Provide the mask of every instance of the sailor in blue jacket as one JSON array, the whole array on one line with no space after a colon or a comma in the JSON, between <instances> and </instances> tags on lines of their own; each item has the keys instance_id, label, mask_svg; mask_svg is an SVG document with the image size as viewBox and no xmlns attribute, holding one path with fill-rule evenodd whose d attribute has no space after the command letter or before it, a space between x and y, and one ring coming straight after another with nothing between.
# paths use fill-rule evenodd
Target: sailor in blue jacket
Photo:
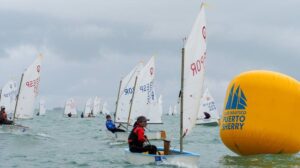
<instances>
[{"instance_id":1,"label":"sailor in blue jacket","mask_svg":"<svg viewBox=\"0 0 300 168\"><path fill-rule=\"evenodd\" d=\"M118 132L125 132L125 130L121 129L119 129L120 126L117 128L111 119L111 117L112 116L108 115L106 117L106 125L107 129L113 133Z\"/></svg>"}]
</instances>

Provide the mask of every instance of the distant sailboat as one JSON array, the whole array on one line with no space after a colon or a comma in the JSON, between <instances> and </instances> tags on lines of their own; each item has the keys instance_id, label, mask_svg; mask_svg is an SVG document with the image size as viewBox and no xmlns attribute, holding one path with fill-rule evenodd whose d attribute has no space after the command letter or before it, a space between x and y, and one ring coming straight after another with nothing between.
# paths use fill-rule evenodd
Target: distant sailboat
<instances>
[{"instance_id":1,"label":"distant sailboat","mask_svg":"<svg viewBox=\"0 0 300 168\"><path fill-rule=\"evenodd\" d=\"M100 105L101 101L100 98L96 96L94 100L93 107L93 115L96 116L100 114L101 108L101 103Z\"/></svg>"},{"instance_id":2,"label":"distant sailboat","mask_svg":"<svg viewBox=\"0 0 300 168\"><path fill-rule=\"evenodd\" d=\"M76 103L74 99L75 98L69 98L66 102L64 112L64 116L69 117L77 117L77 112Z\"/></svg>"},{"instance_id":3,"label":"distant sailboat","mask_svg":"<svg viewBox=\"0 0 300 168\"><path fill-rule=\"evenodd\" d=\"M181 87L180 120L179 127L180 125L180 150L175 149L161 148L157 148L160 152L159 154L137 153L130 152L128 148L125 151L125 156L128 162L135 165L140 164L162 163L180 166L193 167L197 167L201 155L195 153L183 151L183 138L189 134L196 123L196 119L199 109L201 96L203 91L202 86L203 86L205 66L206 50L206 25L204 9L203 3L201 6L200 12L194 25L192 31L187 40L185 46L182 50L181 80Z\"/></svg>"},{"instance_id":4,"label":"distant sailboat","mask_svg":"<svg viewBox=\"0 0 300 168\"><path fill-rule=\"evenodd\" d=\"M174 116L178 114L177 109L177 105L175 104L173 108L172 116L173 115Z\"/></svg>"},{"instance_id":5,"label":"distant sailboat","mask_svg":"<svg viewBox=\"0 0 300 168\"><path fill-rule=\"evenodd\" d=\"M197 119L196 124L201 125L207 125L216 126L218 125L219 115L219 114L216 107L215 102L208 89L206 89L201 99L200 103L200 107Z\"/></svg>"},{"instance_id":6,"label":"distant sailboat","mask_svg":"<svg viewBox=\"0 0 300 168\"><path fill-rule=\"evenodd\" d=\"M111 113L110 112L107 107L107 102L104 102L102 106L102 110L101 110L103 114L107 115Z\"/></svg>"},{"instance_id":7,"label":"distant sailboat","mask_svg":"<svg viewBox=\"0 0 300 168\"><path fill-rule=\"evenodd\" d=\"M39 107L38 111L37 116L42 116L46 114L45 102L42 98L39 103Z\"/></svg>"},{"instance_id":8,"label":"distant sailboat","mask_svg":"<svg viewBox=\"0 0 300 168\"><path fill-rule=\"evenodd\" d=\"M172 115L173 111L172 106L170 104L169 109L167 115L170 116Z\"/></svg>"},{"instance_id":9,"label":"distant sailboat","mask_svg":"<svg viewBox=\"0 0 300 168\"><path fill-rule=\"evenodd\" d=\"M92 117L92 113L91 115L92 112L92 108L93 106L92 102L93 104L92 98L89 98L86 103L85 106L84 114L84 118L88 117Z\"/></svg>"},{"instance_id":10,"label":"distant sailboat","mask_svg":"<svg viewBox=\"0 0 300 168\"><path fill-rule=\"evenodd\" d=\"M0 92L0 106L5 106L5 109L7 114L8 120L13 120L13 116L16 102L16 96L18 91L16 81L10 80L5 84Z\"/></svg>"}]
</instances>

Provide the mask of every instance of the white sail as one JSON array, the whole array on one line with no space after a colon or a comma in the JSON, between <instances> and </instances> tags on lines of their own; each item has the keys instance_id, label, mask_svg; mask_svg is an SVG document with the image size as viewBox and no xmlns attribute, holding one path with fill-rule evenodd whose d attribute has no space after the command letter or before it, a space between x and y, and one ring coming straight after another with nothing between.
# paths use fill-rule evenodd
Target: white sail
<instances>
[{"instance_id":1,"label":"white sail","mask_svg":"<svg viewBox=\"0 0 300 168\"><path fill-rule=\"evenodd\" d=\"M136 77L139 73L143 66L143 63L139 63L127 76L122 79L122 83L120 89L120 93L118 103L118 105L115 118L115 122L126 123L127 123L129 112L130 106L130 102L132 97L134 86L135 81Z\"/></svg>"},{"instance_id":2,"label":"white sail","mask_svg":"<svg viewBox=\"0 0 300 168\"><path fill-rule=\"evenodd\" d=\"M66 102L65 106L64 115L68 115L69 113L73 115L71 116L75 116L77 115L77 111L76 104L74 98L69 98Z\"/></svg>"},{"instance_id":3,"label":"white sail","mask_svg":"<svg viewBox=\"0 0 300 168\"><path fill-rule=\"evenodd\" d=\"M196 120L198 114L203 87L205 66L206 52L206 27L205 14L203 5L201 5L201 9L199 14L195 22L191 32L187 40L185 45L184 56L184 80L183 103L183 135L188 135L193 127L194 127Z\"/></svg>"},{"instance_id":4,"label":"white sail","mask_svg":"<svg viewBox=\"0 0 300 168\"><path fill-rule=\"evenodd\" d=\"M178 108L176 104L175 104L173 108L172 116L173 115L177 115L178 113L177 107Z\"/></svg>"},{"instance_id":5,"label":"white sail","mask_svg":"<svg viewBox=\"0 0 300 168\"><path fill-rule=\"evenodd\" d=\"M15 118L25 119L29 119L33 117L34 109L34 105L35 99L39 92L40 76L41 67L42 55L39 55L33 63L27 68L23 74L20 85L18 98L16 108Z\"/></svg>"},{"instance_id":6,"label":"white sail","mask_svg":"<svg viewBox=\"0 0 300 168\"><path fill-rule=\"evenodd\" d=\"M171 116L173 111L172 106L170 104L168 114L167 115Z\"/></svg>"},{"instance_id":7,"label":"white sail","mask_svg":"<svg viewBox=\"0 0 300 168\"><path fill-rule=\"evenodd\" d=\"M13 115L15 107L17 91L17 86L16 81L10 80L3 86L0 97L1 97L0 104L0 106L5 106L5 109L7 114L8 120L13 120Z\"/></svg>"},{"instance_id":8,"label":"white sail","mask_svg":"<svg viewBox=\"0 0 300 168\"><path fill-rule=\"evenodd\" d=\"M153 102L154 103L149 104L150 108L149 112L146 117L149 119L149 124L154 123L163 123L162 120L163 109L162 106L162 96L160 95L157 101Z\"/></svg>"},{"instance_id":9,"label":"white sail","mask_svg":"<svg viewBox=\"0 0 300 168\"><path fill-rule=\"evenodd\" d=\"M91 117L91 115L93 104L92 105L93 101L92 103L92 98L89 98L86 103L85 105L84 116L85 117Z\"/></svg>"},{"instance_id":10,"label":"white sail","mask_svg":"<svg viewBox=\"0 0 300 168\"><path fill-rule=\"evenodd\" d=\"M96 96L94 100L93 107L93 115L95 116L99 115L101 110L100 105L101 101L100 103L100 98Z\"/></svg>"},{"instance_id":11,"label":"white sail","mask_svg":"<svg viewBox=\"0 0 300 168\"><path fill-rule=\"evenodd\" d=\"M130 118L131 123L139 116L141 115L146 116L150 121L147 123L162 123L161 119L162 113L160 113L159 109L158 111L159 103L156 97L154 85L155 69L155 57L151 57L147 64L146 64L140 72L138 76L136 87L135 91L134 96Z\"/></svg>"},{"instance_id":12,"label":"white sail","mask_svg":"<svg viewBox=\"0 0 300 168\"><path fill-rule=\"evenodd\" d=\"M217 110L215 102L208 89L206 89L202 97L200 102L200 106L198 115L197 120L197 124L201 124L202 122L200 121L206 122L204 123L213 122L218 122L219 116L219 114Z\"/></svg>"},{"instance_id":13,"label":"white sail","mask_svg":"<svg viewBox=\"0 0 300 168\"><path fill-rule=\"evenodd\" d=\"M110 112L107 107L107 102L104 102L102 108L102 113L106 115L109 114L110 114Z\"/></svg>"},{"instance_id":14,"label":"white sail","mask_svg":"<svg viewBox=\"0 0 300 168\"><path fill-rule=\"evenodd\" d=\"M39 115L45 115L46 111L45 104L45 102L42 98L39 103L39 113L38 111Z\"/></svg>"}]
</instances>

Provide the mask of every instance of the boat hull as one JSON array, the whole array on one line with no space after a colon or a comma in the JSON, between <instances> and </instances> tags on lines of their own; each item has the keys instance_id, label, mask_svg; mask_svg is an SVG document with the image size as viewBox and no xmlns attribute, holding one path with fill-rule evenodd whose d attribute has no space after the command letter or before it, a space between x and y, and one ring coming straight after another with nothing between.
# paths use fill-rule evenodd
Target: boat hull
<instances>
[{"instance_id":1,"label":"boat hull","mask_svg":"<svg viewBox=\"0 0 300 168\"><path fill-rule=\"evenodd\" d=\"M199 162L200 158L200 155L195 153L183 151L181 154L179 150L175 149L170 150L170 154L168 155L156 155L144 153L134 153L130 152L128 148L126 149L125 150L125 157L128 162L135 165L154 164L163 164L180 166L187 167L198 167ZM158 151L163 151L163 147L158 147Z\"/></svg>"},{"instance_id":2,"label":"boat hull","mask_svg":"<svg viewBox=\"0 0 300 168\"><path fill-rule=\"evenodd\" d=\"M197 120L196 121L196 125L200 125L211 126L218 126L219 124L218 123L218 119L199 119Z\"/></svg>"},{"instance_id":3,"label":"boat hull","mask_svg":"<svg viewBox=\"0 0 300 168\"><path fill-rule=\"evenodd\" d=\"M125 142L127 142L128 141L128 137L130 133L131 132L117 132L113 133L110 131L106 130L107 136L115 140L115 141L122 142L120 141ZM145 134L146 134L148 139L151 140L161 140L166 138L166 136L165 131L146 131Z\"/></svg>"},{"instance_id":4,"label":"boat hull","mask_svg":"<svg viewBox=\"0 0 300 168\"><path fill-rule=\"evenodd\" d=\"M1 125L0 126L0 130L3 132L20 132L24 133L22 132L27 132L29 129L30 128L25 126L19 125L7 125L3 124Z\"/></svg>"}]
</instances>

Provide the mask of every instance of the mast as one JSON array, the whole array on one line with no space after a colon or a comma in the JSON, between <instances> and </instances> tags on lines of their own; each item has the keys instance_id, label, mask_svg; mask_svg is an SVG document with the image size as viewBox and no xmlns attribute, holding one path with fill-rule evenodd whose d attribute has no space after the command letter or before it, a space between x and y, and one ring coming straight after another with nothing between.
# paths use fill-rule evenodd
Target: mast
<instances>
[{"instance_id":1,"label":"mast","mask_svg":"<svg viewBox=\"0 0 300 168\"><path fill-rule=\"evenodd\" d=\"M134 85L133 90L133 94L132 95L130 107L128 117L127 124L127 128L126 128L128 131L129 122L131 114L132 106L135 93L137 80L138 78L138 76L136 76Z\"/></svg>"},{"instance_id":2,"label":"mast","mask_svg":"<svg viewBox=\"0 0 300 168\"><path fill-rule=\"evenodd\" d=\"M120 93L121 86L122 84L122 80L120 80L120 82L118 92L117 98L115 111L114 116L114 123L116 120L116 114L118 109L118 105Z\"/></svg>"},{"instance_id":3,"label":"mast","mask_svg":"<svg viewBox=\"0 0 300 168\"><path fill-rule=\"evenodd\" d=\"M22 73L22 74L19 86L18 93L16 99L16 103L13 116L13 123L15 121L15 117L18 104L19 98L20 93L22 85L24 73Z\"/></svg>"},{"instance_id":4,"label":"mast","mask_svg":"<svg viewBox=\"0 0 300 168\"><path fill-rule=\"evenodd\" d=\"M182 48L182 58L181 73L181 95L180 104L181 102L180 107L180 152L184 151L183 150L183 107L184 91L184 48Z\"/></svg>"}]
</instances>

